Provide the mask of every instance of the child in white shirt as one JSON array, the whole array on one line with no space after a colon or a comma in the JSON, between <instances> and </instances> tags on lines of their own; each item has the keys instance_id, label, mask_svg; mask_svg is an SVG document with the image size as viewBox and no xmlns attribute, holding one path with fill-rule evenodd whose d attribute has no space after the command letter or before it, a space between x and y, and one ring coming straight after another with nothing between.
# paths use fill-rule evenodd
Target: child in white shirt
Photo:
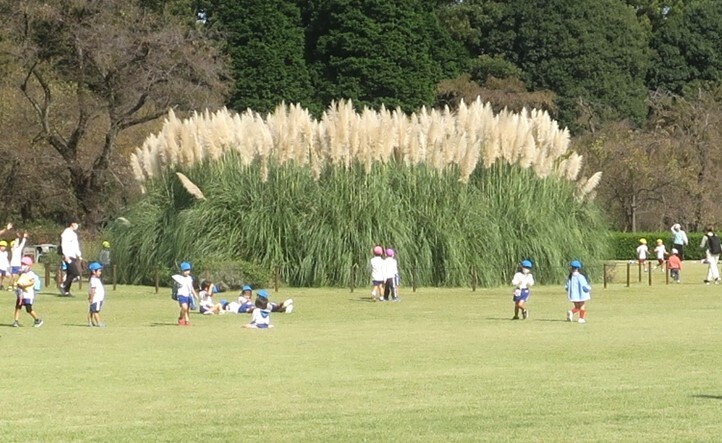
<instances>
[{"instance_id":1,"label":"child in white shirt","mask_svg":"<svg viewBox=\"0 0 722 443\"><path fill-rule=\"evenodd\" d=\"M103 266L98 262L93 262L89 264L88 269L91 273L88 296L89 307L88 316L88 327L104 327L104 324L100 322L99 313L101 310L104 302L105 292L101 277Z\"/></svg>"}]
</instances>

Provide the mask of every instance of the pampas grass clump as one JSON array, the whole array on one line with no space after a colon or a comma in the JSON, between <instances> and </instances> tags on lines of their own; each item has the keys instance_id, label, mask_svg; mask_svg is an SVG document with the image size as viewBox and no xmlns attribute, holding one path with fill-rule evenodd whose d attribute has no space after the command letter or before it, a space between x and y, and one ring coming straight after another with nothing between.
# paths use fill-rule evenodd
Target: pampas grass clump
<instances>
[{"instance_id":1,"label":"pampas grass clump","mask_svg":"<svg viewBox=\"0 0 722 443\"><path fill-rule=\"evenodd\" d=\"M569 151L569 134L541 110L495 113L478 100L454 112L423 108L409 117L399 110L355 111L350 101L334 103L318 121L298 105L281 105L265 118L249 110L239 115L226 110L198 113L179 121L171 111L160 133L149 137L133 155L132 166L147 195L126 216L130 224L113 224L110 230L124 281L146 281L151 268L202 258L242 259L281 269L283 280L293 285L363 285L368 281L367 262L371 246L378 243L396 249L405 284L412 278L420 285L468 285L473 274L481 286L507 284L517 262L526 257L536 261L535 275L542 281L556 281L563 277L566 261L577 257L592 265L606 254L605 225L597 207L590 201L601 174L578 180L582 157Z\"/></svg>"}]
</instances>

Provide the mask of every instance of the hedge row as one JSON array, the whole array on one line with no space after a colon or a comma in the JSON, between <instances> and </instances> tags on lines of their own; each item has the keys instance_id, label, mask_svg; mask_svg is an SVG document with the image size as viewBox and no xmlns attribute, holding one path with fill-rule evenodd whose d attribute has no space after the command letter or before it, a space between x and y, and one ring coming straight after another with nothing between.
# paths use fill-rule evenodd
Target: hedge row
<instances>
[{"instance_id":1,"label":"hedge row","mask_svg":"<svg viewBox=\"0 0 722 443\"><path fill-rule=\"evenodd\" d=\"M671 231L665 232L616 232L611 234L610 239L612 246L613 259L618 260L630 260L636 258L636 248L640 245L639 240L643 238L647 240L647 244L650 251L650 257L654 258L653 251L656 245L656 239L662 239L668 252L672 250L672 243L673 237ZM704 258L704 250L699 248L704 233L688 233L689 244L684 251L684 259L697 260Z\"/></svg>"}]
</instances>

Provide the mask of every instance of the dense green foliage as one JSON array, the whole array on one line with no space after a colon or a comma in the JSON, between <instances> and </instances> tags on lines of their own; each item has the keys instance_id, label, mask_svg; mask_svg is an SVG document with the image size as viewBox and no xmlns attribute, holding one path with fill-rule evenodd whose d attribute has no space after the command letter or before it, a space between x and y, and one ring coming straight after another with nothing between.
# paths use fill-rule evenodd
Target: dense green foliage
<instances>
[{"instance_id":1,"label":"dense green foliage","mask_svg":"<svg viewBox=\"0 0 722 443\"><path fill-rule=\"evenodd\" d=\"M672 236L670 231L664 232L615 232L611 234L612 254L610 258L618 260L632 260L636 258L636 248L640 245L639 240L643 238L647 240L650 253L650 257L654 258L653 250L657 239L663 240L668 254L672 250ZM684 250L684 259L697 260L704 258L705 254L704 250L699 248L704 233L687 233L689 243Z\"/></svg>"},{"instance_id":2,"label":"dense green foliage","mask_svg":"<svg viewBox=\"0 0 722 443\"><path fill-rule=\"evenodd\" d=\"M347 0L327 0L317 2L308 25L307 40L309 63L312 68L316 91L324 107L333 100L348 98L361 105L377 108L383 104L389 108L401 107L408 113L433 102L435 85L443 77L443 61L433 55L448 57L448 52L441 52L446 48L452 46L450 38L440 27L433 10L427 2L416 0L355 2Z\"/></svg>"},{"instance_id":3,"label":"dense green foliage","mask_svg":"<svg viewBox=\"0 0 722 443\"><path fill-rule=\"evenodd\" d=\"M648 65L647 36L632 10L617 0L587 0L577 1L565 0L543 1L515 0L508 2L501 22L489 24L488 38L483 46L488 54L504 56L525 71L528 83L533 89L551 89L559 96L560 119L564 124L573 125L580 112L580 101L605 120L629 118L642 123L646 114L644 81Z\"/></svg>"},{"instance_id":4,"label":"dense green foliage","mask_svg":"<svg viewBox=\"0 0 722 443\"><path fill-rule=\"evenodd\" d=\"M661 24L651 43L654 53L653 66L649 74L649 87L653 89L660 88L682 94L686 89L698 87L705 84L718 84L722 76L722 2L714 0L701 0L692 2L679 14L675 14Z\"/></svg>"},{"instance_id":5,"label":"dense green foliage","mask_svg":"<svg viewBox=\"0 0 722 443\"><path fill-rule=\"evenodd\" d=\"M355 162L349 170L328 167L315 182L307 168L270 166L268 181L262 183L256 163L244 168L233 154L222 159L183 172L202 190L207 200L194 201L172 174L148 183L148 195L131 209L127 216L131 225L114 224L109 234L114 247L125 252L114 259L124 269L122 281L141 282L155 266L170 266L184 259L195 261L211 255L219 259L241 259L260 264L267 269L281 267L283 281L295 286L364 284L369 278L367 265L372 247L377 243L397 250L403 278L408 284L413 276L420 285L454 286L471 284L473 274L481 286L499 285L509 279L520 259L530 258L537 263L541 282L553 278L552 270L563 266L574 257L591 264L607 257L605 226L596 205L576 201L571 183L551 178L538 179L531 170L497 165L489 169L477 168L466 185L459 182L458 172L453 170L440 174L424 166L410 167L399 164L375 165L369 174Z\"/></svg>"},{"instance_id":6,"label":"dense green foliage","mask_svg":"<svg viewBox=\"0 0 722 443\"><path fill-rule=\"evenodd\" d=\"M214 19L221 23L225 37L226 51L230 57L235 79L234 89L229 101L231 107L240 111L250 108L262 113L272 111L280 102L301 103L305 106L313 108L311 82L304 58L304 32L300 24L300 10L294 3L286 0L260 0L239 2L235 0L215 0L212 9Z\"/></svg>"}]
</instances>

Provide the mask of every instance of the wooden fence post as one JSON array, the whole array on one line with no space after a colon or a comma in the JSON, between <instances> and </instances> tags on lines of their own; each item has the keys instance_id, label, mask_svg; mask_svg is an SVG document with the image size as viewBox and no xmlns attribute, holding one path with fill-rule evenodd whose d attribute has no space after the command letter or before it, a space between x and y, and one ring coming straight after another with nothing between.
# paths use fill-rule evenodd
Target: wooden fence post
<instances>
[{"instance_id":1,"label":"wooden fence post","mask_svg":"<svg viewBox=\"0 0 722 443\"><path fill-rule=\"evenodd\" d=\"M631 263L628 262L627 264L626 281L626 286L629 287L630 287L630 279L631 271L630 273L631 267Z\"/></svg>"},{"instance_id":2,"label":"wooden fence post","mask_svg":"<svg viewBox=\"0 0 722 443\"><path fill-rule=\"evenodd\" d=\"M47 262L45 264L45 286L46 288L49 287L50 283L50 264L51 263Z\"/></svg>"},{"instance_id":3,"label":"wooden fence post","mask_svg":"<svg viewBox=\"0 0 722 443\"><path fill-rule=\"evenodd\" d=\"M155 293L158 294L159 290L159 270L156 268L154 272L155 288Z\"/></svg>"},{"instance_id":4,"label":"wooden fence post","mask_svg":"<svg viewBox=\"0 0 722 443\"><path fill-rule=\"evenodd\" d=\"M350 292L352 293L354 292L357 264L353 264L350 271L351 278L350 279Z\"/></svg>"},{"instance_id":5,"label":"wooden fence post","mask_svg":"<svg viewBox=\"0 0 722 443\"><path fill-rule=\"evenodd\" d=\"M113 290L116 290L117 286L117 277L116 279L117 271L117 266L118 265L114 264L112 266L112 274Z\"/></svg>"},{"instance_id":6,"label":"wooden fence post","mask_svg":"<svg viewBox=\"0 0 722 443\"><path fill-rule=\"evenodd\" d=\"M605 262L603 265L603 288L606 289L607 287L607 265Z\"/></svg>"},{"instance_id":7,"label":"wooden fence post","mask_svg":"<svg viewBox=\"0 0 722 443\"><path fill-rule=\"evenodd\" d=\"M412 267L412 292L416 292L416 266Z\"/></svg>"},{"instance_id":8,"label":"wooden fence post","mask_svg":"<svg viewBox=\"0 0 722 443\"><path fill-rule=\"evenodd\" d=\"M648 263L648 282L649 286L652 286L652 263L650 260Z\"/></svg>"},{"instance_id":9,"label":"wooden fence post","mask_svg":"<svg viewBox=\"0 0 722 443\"><path fill-rule=\"evenodd\" d=\"M472 267L471 266L470 270L472 286L472 289L473 293L476 289L477 283L477 276L474 268Z\"/></svg>"}]
</instances>

